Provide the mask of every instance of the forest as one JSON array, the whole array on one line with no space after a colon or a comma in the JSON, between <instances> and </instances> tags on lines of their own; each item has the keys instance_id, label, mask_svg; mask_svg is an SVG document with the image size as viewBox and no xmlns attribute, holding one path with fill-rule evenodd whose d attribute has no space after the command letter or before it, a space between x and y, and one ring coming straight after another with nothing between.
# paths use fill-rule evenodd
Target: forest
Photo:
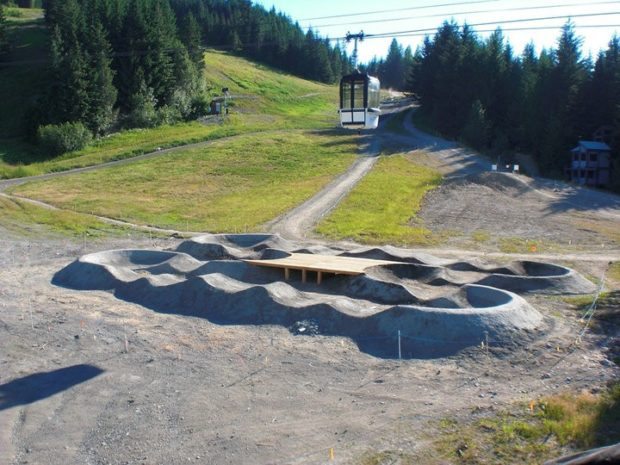
<instances>
[{"instance_id":1,"label":"forest","mask_svg":"<svg viewBox=\"0 0 620 465\"><path fill-rule=\"evenodd\" d=\"M125 128L146 127L192 119L207 112L210 99L222 89L211 89L202 77L201 51L208 47L230 51L310 80L332 83L351 70L351 63L341 43L303 29L289 17L273 9L268 11L248 0L48 0L43 2L50 39L50 56L47 68L49 84L43 92L34 92L23 126L23 135L43 145L50 154L77 148L95 137ZM410 92L420 100L419 122L446 137L456 139L495 158L509 159L516 152L532 154L543 175L562 178L568 152L579 139L591 139L595 130L606 127L608 134L620 134L620 39L615 35L596 57L584 57L574 25L568 21L561 30L555 47L537 52L533 43L517 54L499 29L484 39L468 26L445 21L433 36L427 36L415 52L393 40L384 59L374 59L360 68L380 77L383 86ZM0 64L10 49L5 18L0 8ZM612 136L607 142L611 145L616 172L620 171L620 141ZM620 189L619 175L613 188Z\"/></svg>"},{"instance_id":2,"label":"forest","mask_svg":"<svg viewBox=\"0 0 620 465\"><path fill-rule=\"evenodd\" d=\"M145 127L191 119L206 113L211 96L222 89L209 89L202 77L202 50L206 47L228 50L311 80L333 84L349 67L349 58L341 49L310 31L305 32L288 17L274 10L268 11L248 0L48 0L43 2L46 23L50 34L50 57L47 69L49 85L31 104L23 125L25 136L45 146L49 153L57 153L78 148L94 137L125 128ZM0 60L10 45L6 38L6 23L0 9Z\"/></svg>"},{"instance_id":3,"label":"forest","mask_svg":"<svg viewBox=\"0 0 620 465\"><path fill-rule=\"evenodd\" d=\"M429 127L450 138L457 139L478 150L508 159L512 153L519 152L533 155L543 175L562 178L570 150L581 139L591 140L596 129L605 128L610 136L607 142L612 147L616 173L620 171L620 44L620 37L611 37L606 50L602 50L595 58L583 57L580 38L571 22L564 24L554 49L544 49L537 54L533 44L527 45L521 54L516 54L499 29L483 40L467 25L460 26L452 22L445 22L433 37L426 37L422 46L412 55L410 48L403 50L394 38L385 60L373 60L369 65L369 71L378 75L383 84L411 92L419 98L423 119ZM620 189L620 182L616 176L615 190Z\"/></svg>"}]
</instances>

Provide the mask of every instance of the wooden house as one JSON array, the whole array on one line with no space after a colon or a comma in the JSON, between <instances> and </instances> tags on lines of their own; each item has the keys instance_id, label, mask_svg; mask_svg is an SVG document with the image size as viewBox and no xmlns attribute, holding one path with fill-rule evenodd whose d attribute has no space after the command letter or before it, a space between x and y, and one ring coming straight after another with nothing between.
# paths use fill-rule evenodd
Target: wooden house
<instances>
[{"instance_id":1,"label":"wooden house","mask_svg":"<svg viewBox=\"0 0 620 465\"><path fill-rule=\"evenodd\" d=\"M566 170L570 181L579 184L589 186L608 186L610 182L610 173L611 169L610 156L611 149L606 143L598 141L589 141L581 140L576 147L571 150L571 164Z\"/></svg>"}]
</instances>

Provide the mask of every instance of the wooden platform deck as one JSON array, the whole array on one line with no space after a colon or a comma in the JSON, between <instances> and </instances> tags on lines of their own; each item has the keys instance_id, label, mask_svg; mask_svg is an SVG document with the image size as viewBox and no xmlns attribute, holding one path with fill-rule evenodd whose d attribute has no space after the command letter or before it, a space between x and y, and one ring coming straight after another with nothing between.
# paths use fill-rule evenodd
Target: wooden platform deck
<instances>
[{"instance_id":1,"label":"wooden platform deck","mask_svg":"<svg viewBox=\"0 0 620 465\"><path fill-rule=\"evenodd\" d=\"M400 264L401 262L361 258L301 253L292 253L290 256L278 259L258 260L243 260L247 263L259 266L279 268L284 269L284 274L285 280L290 280L290 270L300 270L302 274L302 282L306 282L307 278L307 271L317 272L317 284L321 284L324 273L340 274L347 275L359 275L364 273L367 268L379 265L396 264Z\"/></svg>"}]
</instances>

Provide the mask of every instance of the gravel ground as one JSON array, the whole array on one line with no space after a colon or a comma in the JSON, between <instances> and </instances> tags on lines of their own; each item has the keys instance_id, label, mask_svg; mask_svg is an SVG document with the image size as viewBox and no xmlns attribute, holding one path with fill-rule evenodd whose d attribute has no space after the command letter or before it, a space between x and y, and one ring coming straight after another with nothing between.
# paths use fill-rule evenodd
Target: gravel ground
<instances>
[{"instance_id":1,"label":"gravel ground","mask_svg":"<svg viewBox=\"0 0 620 465\"><path fill-rule=\"evenodd\" d=\"M329 448L334 448L334 463L357 463L367 450L391 450L424 457L439 420L446 418L467 419L477 412L503 409L563 389L596 389L619 374L616 366L607 360L603 336L588 333L581 347L569 351L580 327L572 315L562 315L563 304L560 299L528 298L546 317L545 332L531 335L530 344L508 350L491 347L489 354L479 348L450 358L399 361L376 358L362 353L346 338L292 335L287 329L269 326L219 326L200 318L160 313L118 300L106 292L77 292L50 285L54 273L83 253L123 247L172 247L177 241L120 240L92 243L63 240L29 240L2 236L0 262L0 464L161 464L206 463L228 464L323 463L329 458Z\"/></svg>"}]
</instances>

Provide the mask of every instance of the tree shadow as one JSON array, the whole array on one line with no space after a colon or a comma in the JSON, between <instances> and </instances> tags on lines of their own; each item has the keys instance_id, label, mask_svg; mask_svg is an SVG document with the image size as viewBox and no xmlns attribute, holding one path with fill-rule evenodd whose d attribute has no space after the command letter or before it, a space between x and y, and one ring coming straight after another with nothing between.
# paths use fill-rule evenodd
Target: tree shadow
<instances>
[{"instance_id":1,"label":"tree shadow","mask_svg":"<svg viewBox=\"0 0 620 465\"><path fill-rule=\"evenodd\" d=\"M104 370L92 365L83 364L79 364L47 372L42 372L29 375L10 381L7 383L0 385L0 411L17 406L30 404L54 395L93 378L101 374Z\"/></svg>"}]
</instances>

